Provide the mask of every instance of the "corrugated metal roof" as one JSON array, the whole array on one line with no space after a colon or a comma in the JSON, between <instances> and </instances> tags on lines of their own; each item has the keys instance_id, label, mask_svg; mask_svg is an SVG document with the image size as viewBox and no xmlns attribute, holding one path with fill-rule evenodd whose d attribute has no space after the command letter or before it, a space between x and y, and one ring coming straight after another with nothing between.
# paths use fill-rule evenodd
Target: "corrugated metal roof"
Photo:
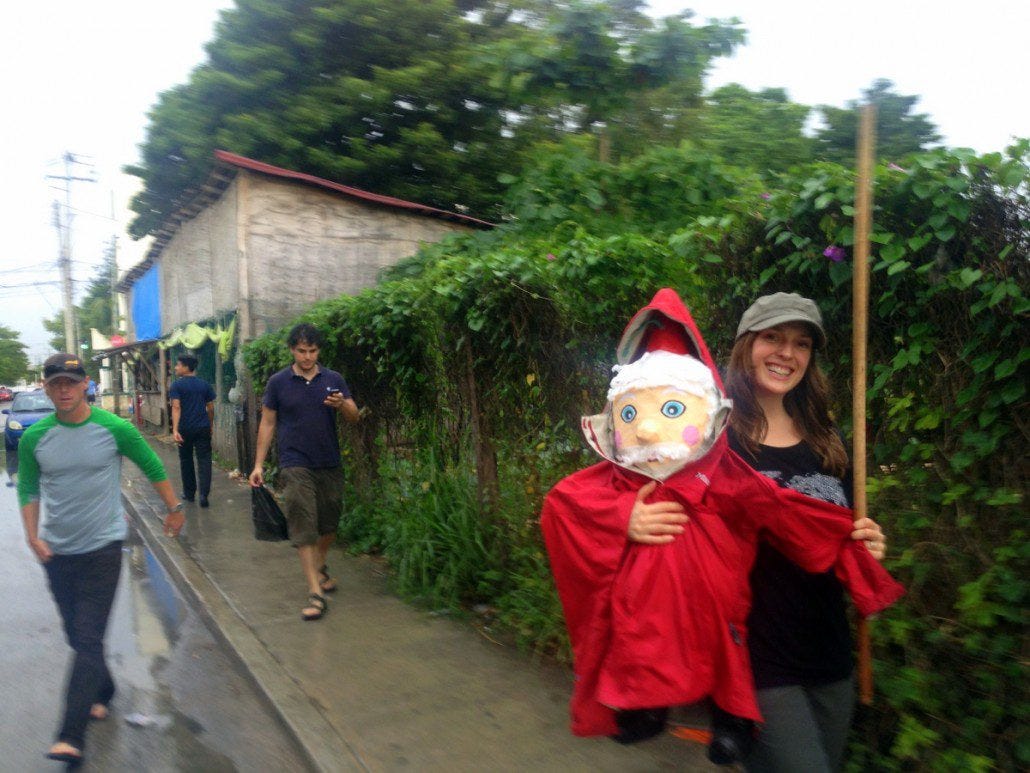
<instances>
[{"instance_id":1,"label":"corrugated metal roof","mask_svg":"<svg viewBox=\"0 0 1030 773\"><path fill-rule=\"evenodd\" d=\"M307 174L279 167L222 150L215 150L215 167L208 179L200 189L186 194L186 200L163 224L156 234L143 260L125 273L115 289L125 293L150 268L182 224L191 219L213 201L219 197L235 176L237 168L285 179L294 180L371 204L409 211L415 214L448 220L474 228L492 228L495 224L476 218L393 197L377 194Z\"/></svg>"}]
</instances>

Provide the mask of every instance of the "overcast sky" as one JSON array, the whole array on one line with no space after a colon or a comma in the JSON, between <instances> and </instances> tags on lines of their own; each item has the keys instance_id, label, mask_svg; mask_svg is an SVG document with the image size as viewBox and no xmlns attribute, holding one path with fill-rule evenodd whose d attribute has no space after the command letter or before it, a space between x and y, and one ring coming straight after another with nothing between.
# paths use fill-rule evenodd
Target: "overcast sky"
<instances>
[{"instance_id":1,"label":"overcast sky","mask_svg":"<svg viewBox=\"0 0 1030 773\"><path fill-rule=\"evenodd\" d=\"M72 167L72 174L97 181L72 183L73 225L73 268L78 298L100 263L110 238L117 234L122 269L140 260L143 246L125 237L126 205L136 183L119 172L123 164L136 162L149 110L160 92L185 81L191 69L203 60L203 44L211 38L219 9L231 6L231 0L180 0L172 4L122 0L23 0L5 5L0 26L0 83L5 102L0 161L5 176L0 194L0 324L20 331L33 359L46 357L48 337L39 320L54 315L61 305L56 262L59 247L53 221L53 200L65 200L64 183L46 176L64 174L63 153L75 153L89 163ZM1013 136L1030 136L1030 103L1025 82L1030 65L1026 36L1030 26L1030 3L1025 0L981 0L955 8L927 0L867 0L863 3L802 0L655 0L650 4L658 16L693 7L699 18L739 16L748 30L748 44L716 68L708 87L736 81L750 88L784 87L794 102L843 106L880 76L895 81L897 92L921 96L917 111L928 113L950 146L969 146L981 152L1001 150Z\"/></svg>"}]
</instances>

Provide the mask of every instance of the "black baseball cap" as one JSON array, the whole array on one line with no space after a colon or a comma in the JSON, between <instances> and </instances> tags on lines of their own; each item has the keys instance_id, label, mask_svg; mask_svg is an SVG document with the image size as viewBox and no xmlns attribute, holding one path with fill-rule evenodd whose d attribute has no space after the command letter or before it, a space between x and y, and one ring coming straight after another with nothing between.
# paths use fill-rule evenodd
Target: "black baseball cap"
<instances>
[{"instance_id":1,"label":"black baseball cap","mask_svg":"<svg viewBox=\"0 0 1030 773\"><path fill-rule=\"evenodd\" d=\"M80 359L74 355L67 353L57 353L47 358L43 365L44 383L48 384L56 378L67 378L79 382L85 380L87 374Z\"/></svg>"}]
</instances>

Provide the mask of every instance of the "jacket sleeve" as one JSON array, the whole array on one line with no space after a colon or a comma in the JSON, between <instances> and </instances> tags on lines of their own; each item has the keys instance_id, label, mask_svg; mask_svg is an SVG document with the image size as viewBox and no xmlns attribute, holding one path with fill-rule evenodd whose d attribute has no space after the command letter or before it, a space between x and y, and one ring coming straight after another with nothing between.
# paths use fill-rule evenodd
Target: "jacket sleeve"
<instances>
[{"instance_id":1,"label":"jacket sleeve","mask_svg":"<svg viewBox=\"0 0 1030 773\"><path fill-rule=\"evenodd\" d=\"M771 545L804 570L810 572L824 572L833 568L836 575L851 596L860 614L867 616L883 610L903 595L904 590L869 552L862 543L851 539L850 535L853 530L853 511L781 486L750 467L732 451L726 454L726 478L734 481L732 503L723 502L723 513L759 529Z\"/></svg>"},{"instance_id":2,"label":"jacket sleeve","mask_svg":"<svg viewBox=\"0 0 1030 773\"><path fill-rule=\"evenodd\" d=\"M571 704L572 732L578 735L610 735L617 731L612 710L594 700L598 675L611 638L611 586L626 553L628 520L636 490L616 490L612 488L610 464L601 463L563 479L549 493L545 499L541 516L541 527L572 646L576 679Z\"/></svg>"}]
</instances>

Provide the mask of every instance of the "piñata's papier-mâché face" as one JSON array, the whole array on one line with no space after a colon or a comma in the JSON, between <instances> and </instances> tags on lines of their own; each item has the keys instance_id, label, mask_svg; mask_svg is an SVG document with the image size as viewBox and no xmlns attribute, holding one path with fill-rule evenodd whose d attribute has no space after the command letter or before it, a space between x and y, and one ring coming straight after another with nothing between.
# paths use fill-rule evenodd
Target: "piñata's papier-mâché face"
<instances>
[{"instance_id":1,"label":"pi\u00f1ata's papier-m\u00e2ch\u00e9 face","mask_svg":"<svg viewBox=\"0 0 1030 773\"><path fill-rule=\"evenodd\" d=\"M653 472L660 472L668 462L689 459L692 449L699 446L706 436L710 417L709 400L672 387L651 387L636 389L618 396L612 404L615 453L621 462Z\"/></svg>"},{"instance_id":2,"label":"pi\u00f1ata's papier-m\u00e2ch\u00e9 face","mask_svg":"<svg viewBox=\"0 0 1030 773\"><path fill-rule=\"evenodd\" d=\"M612 444L616 461L661 479L704 454L716 415L722 402L710 370L694 357L655 350L626 365L616 366L608 396L611 407Z\"/></svg>"}]
</instances>

